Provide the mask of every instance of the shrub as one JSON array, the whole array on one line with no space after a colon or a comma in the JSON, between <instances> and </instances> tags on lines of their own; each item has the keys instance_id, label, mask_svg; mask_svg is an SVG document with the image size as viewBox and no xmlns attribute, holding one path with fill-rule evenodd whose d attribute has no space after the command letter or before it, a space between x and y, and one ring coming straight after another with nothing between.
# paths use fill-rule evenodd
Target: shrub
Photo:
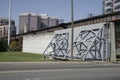
<instances>
[{"instance_id":1,"label":"shrub","mask_svg":"<svg viewBox=\"0 0 120 80\"><path fill-rule=\"evenodd\" d=\"M8 47L7 44L7 40L5 39L0 39L0 52L4 52L7 51Z\"/></svg>"},{"instance_id":2,"label":"shrub","mask_svg":"<svg viewBox=\"0 0 120 80\"><path fill-rule=\"evenodd\" d=\"M10 44L10 51L21 51L21 44L20 43L16 41L12 41Z\"/></svg>"},{"instance_id":3,"label":"shrub","mask_svg":"<svg viewBox=\"0 0 120 80\"><path fill-rule=\"evenodd\" d=\"M120 59L120 55L116 55L116 58L119 59Z\"/></svg>"}]
</instances>

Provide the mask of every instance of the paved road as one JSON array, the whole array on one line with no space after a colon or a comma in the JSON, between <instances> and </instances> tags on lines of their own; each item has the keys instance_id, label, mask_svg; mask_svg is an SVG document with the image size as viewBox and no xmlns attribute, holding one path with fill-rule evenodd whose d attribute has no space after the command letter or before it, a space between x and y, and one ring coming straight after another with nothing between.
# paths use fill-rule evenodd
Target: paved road
<instances>
[{"instance_id":1,"label":"paved road","mask_svg":"<svg viewBox=\"0 0 120 80\"><path fill-rule=\"evenodd\" d=\"M110 64L112 63L104 64L88 63L84 64L76 63L63 63L57 62L59 63L55 62L57 63L0 63L0 80L120 80L120 65L118 64Z\"/></svg>"}]
</instances>

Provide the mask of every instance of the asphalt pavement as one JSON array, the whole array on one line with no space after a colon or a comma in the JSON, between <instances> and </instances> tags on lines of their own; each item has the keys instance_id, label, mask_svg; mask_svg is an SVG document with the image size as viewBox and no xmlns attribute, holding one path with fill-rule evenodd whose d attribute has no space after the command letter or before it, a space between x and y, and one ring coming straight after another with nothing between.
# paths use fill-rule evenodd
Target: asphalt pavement
<instances>
[{"instance_id":1,"label":"asphalt pavement","mask_svg":"<svg viewBox=\"0 0 120 80\"><path fill-rule=\"evenodd\" d=\"M84 63L76 62L48 62L38 63L40 62L32 63L31 62L25 63L14 63L8 62L10 63L0 63L0 80L120 80L120 64L108 63L100 63L88 62Z\"/></svg>"}]
</instances>

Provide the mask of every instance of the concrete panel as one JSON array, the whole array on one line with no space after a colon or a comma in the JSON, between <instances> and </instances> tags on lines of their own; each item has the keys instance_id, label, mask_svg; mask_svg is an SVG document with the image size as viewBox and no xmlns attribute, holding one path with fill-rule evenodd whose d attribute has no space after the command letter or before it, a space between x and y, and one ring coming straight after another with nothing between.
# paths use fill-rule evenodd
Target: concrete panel
<instances>
[{"instance_id":1,"label":"concrete panel","mask_svg":"<svg viewBox=\"0 0 120 80\"><path fill-rule=\"evenodd\" d=\"M49 55L51 58L60 57L67 58L65 57L70 57L70 47L71 49L70 45L71 37L70 38L71 34L71 29L65 29L63 30L58 30L53 33L55 33L54 37L46 49L43 54L45 55Z\"/></svg>"},{"instance_id":2,"label":"concrete panel","mask_svg":"<svg viewBox=\"0 0 120 80\"><path fill-rule=\"evenodd\" d=\"M36 53L43 54L44 51L54 36L54 32L46 32L48 33L44 33L40 34L42 33L32 34L24 35L23 40L23 52L27 52Z\"/></svg>"},{"instance_id":3,"label":"concrete panel","mask_svg":"<svg viewBox=\"0 0 120 80\"><path fill-rule=\"evenodd\" d=\"M74 36L74 57L79 58L83 60L87 59L96 60L106 60L108 59L108 55L110 51L108 50L108 46L110 49L109 40L108 42L109 38L108 39L106 35L109 34L109 30L106 26L105 24L107 23L100 23L98 24L89 25L85 26L79 27L74 28L74 33L75 31Z\"/></svg>"}]
</instances>

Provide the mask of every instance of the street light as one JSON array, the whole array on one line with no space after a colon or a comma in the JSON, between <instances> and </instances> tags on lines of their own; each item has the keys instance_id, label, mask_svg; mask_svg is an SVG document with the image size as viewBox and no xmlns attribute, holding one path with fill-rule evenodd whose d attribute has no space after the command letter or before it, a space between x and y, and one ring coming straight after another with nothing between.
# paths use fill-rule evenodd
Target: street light
<instances>
[{"instance_id":1,"label":"street light","mask_svg":"<svg viewBox=\"0 0 120 80\"><path fill-rule=\"evenodd\" d=\"M12 0L9 0L9 19L8 32L8 50L9 52L10 40L10 33L11 21L11 6Z\"/></svg>"},{"instance_id":2,"label":"street light","mask_svg":"<svg viewBox=\"0 0 120 80\"><path fill-rule=\"evenodd\" d=\"M73 26L74 22L73 24L74 19L74 15L73 4L73 0L71 0L71 60L73 60L73 38L74 30Z\"/></svg>"}]
</instances>

